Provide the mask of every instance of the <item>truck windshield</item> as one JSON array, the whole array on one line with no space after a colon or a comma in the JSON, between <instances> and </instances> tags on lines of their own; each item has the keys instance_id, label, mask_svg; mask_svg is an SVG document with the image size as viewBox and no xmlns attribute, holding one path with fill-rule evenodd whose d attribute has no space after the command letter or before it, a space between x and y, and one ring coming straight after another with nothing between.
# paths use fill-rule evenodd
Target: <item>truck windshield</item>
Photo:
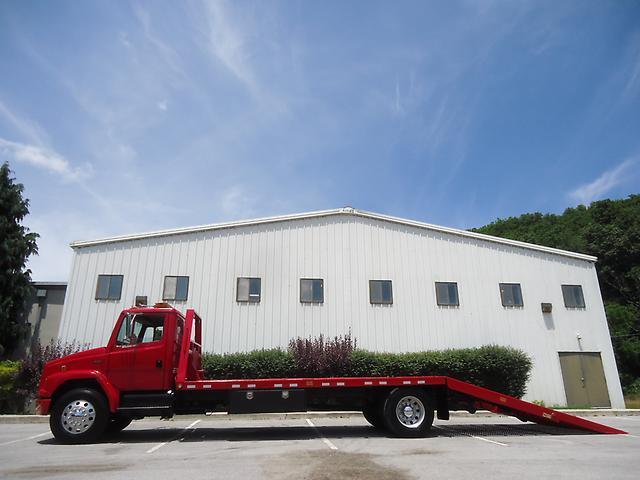
<instances>
[{"instance_id":1,"label":"truck windshield","mask_svg":"<svg viewBox=\"0 0 640 480\"><path fill-rule=\"evenodd\" d=\"M164 327L164 315L131 314L127 314L123 320L116 341L116 345L122 346L127 345L133 345L154 342L162 340Z\"/></svg>"}]
</instances>

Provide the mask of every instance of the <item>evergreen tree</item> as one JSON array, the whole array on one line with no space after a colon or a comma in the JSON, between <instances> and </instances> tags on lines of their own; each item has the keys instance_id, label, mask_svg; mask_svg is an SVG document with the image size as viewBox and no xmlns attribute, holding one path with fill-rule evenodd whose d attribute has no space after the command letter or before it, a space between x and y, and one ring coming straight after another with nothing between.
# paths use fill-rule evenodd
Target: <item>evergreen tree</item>
<instances>
[{"instance_id":1,"label":"evergreen tree","mask_svg":"<svg viewBox=\"0 0 640 480\"><path fill-rule=\"evenodd\" d=\"M28 208L29 204L28 200L22 197L24 187L13 178L8 164L4 163L0 168L0 357L7 355L13 350L21 336L26 333L26 328L19 320L25 306L25 301L31 291L30 278L31 271L25 267L29 256L37 253L36 239L39 235L20 224L29 212Z\"/></svg>"}]
</instances>

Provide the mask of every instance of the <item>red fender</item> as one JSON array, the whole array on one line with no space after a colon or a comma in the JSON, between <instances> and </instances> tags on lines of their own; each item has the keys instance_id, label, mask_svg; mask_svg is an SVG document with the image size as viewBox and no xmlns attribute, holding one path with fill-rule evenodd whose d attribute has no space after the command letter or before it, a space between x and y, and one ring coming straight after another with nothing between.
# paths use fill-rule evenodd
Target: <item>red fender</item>
<instances>
[{"instance_id":1,"label":"red fender","mask_svg":"<svg viewBox=\"0 0 640 480\"><path fill-rule=\"evenodd\" d=\"M119 406L120 398L120 391L110 383L106 376L102 372L95 370L72 370L67 372L58 372L53 374L47 375L40 387L38 396L42 399L50 399L58 388L69 381L84 380L89 379L96 380L106 395L110 410L113 414ZM40 414L47 414L49 407L45 402L41 402L40 409Z\"/></svg>"}]
</instances>

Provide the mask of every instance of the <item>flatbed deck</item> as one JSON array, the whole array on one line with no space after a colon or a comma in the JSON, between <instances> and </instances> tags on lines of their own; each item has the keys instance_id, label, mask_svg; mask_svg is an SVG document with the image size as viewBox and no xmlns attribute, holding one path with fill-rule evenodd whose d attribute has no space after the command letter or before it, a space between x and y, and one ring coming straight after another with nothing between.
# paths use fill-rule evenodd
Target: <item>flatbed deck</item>
<instances>
[{"instance_id":1,"label":"flatbed deck","mask_svg":"<svg viewBox=\"0 0 640 480\"><path fill-rule=\"evenodd\" d=\"M189 380L187 376L190 354L201 349L201 319L194 310L188 310L185 320L185 332L176 380L176 391L243 391L268 390L302 390L405 387L435 387L445 391L447 395L451 393L467 397L474 409L483 409L516 417L524 421L574 428L602 434L626 434L624 431L575 416L538 405L485 388L446 376L409 376L361 377L291 378L241 379L208 380L202 379L202 371L196 371L197 380ZM195 328L195 341L191 341L191 333Z\"/></svg>"},{"instance_id":2,"label":"flatbed deck","mask_svg":"<svg viewBox=\"0 0 640 480\"><path fill-rule=\"evenodd\" d=\"M177 390L206 390L223 391L236 390L241 391L309 389L398 387L425 386L439 386L453 392L470 397L476 408L516 417L524 421L579 429L602 434L626 434L627 432L579 417L545 407L446 376L404 376L400 377L338 377L316 378L287 378L208 380L186 381L177 385Z\"/></svg>"}]
</instances>

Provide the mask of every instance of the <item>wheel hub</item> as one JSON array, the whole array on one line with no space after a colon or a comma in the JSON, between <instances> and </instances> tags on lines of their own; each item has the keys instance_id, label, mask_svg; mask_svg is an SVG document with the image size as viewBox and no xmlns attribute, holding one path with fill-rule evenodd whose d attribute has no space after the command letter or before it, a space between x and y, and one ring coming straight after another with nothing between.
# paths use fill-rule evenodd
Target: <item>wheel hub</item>
<instances>
[{"instance_id":1,"label":"wheel hub","mask_svg":"<svg viewBox=\"0 0 640 480\"><path fill-rule=\"evenodd\" d=\"M418 428L423 422L426 416L425 408L423 402L417 397L410 395L403 397L398 401L396 408L396 416L398 421L406 427L411 428Z\"/></svg>"},{"instance_id":2,"label":"wheel hub","mask_svg":"<svg viewBox=\"0 0 640 480\"><path fill-rule=\"evenodd\" d=\"M88 400L75 400L66 405L62 412L60 420L64 429L71 434L80 434L85 432L91 428L95 422L96 414L94 406Z\"/></svg>"}]
</instances>

